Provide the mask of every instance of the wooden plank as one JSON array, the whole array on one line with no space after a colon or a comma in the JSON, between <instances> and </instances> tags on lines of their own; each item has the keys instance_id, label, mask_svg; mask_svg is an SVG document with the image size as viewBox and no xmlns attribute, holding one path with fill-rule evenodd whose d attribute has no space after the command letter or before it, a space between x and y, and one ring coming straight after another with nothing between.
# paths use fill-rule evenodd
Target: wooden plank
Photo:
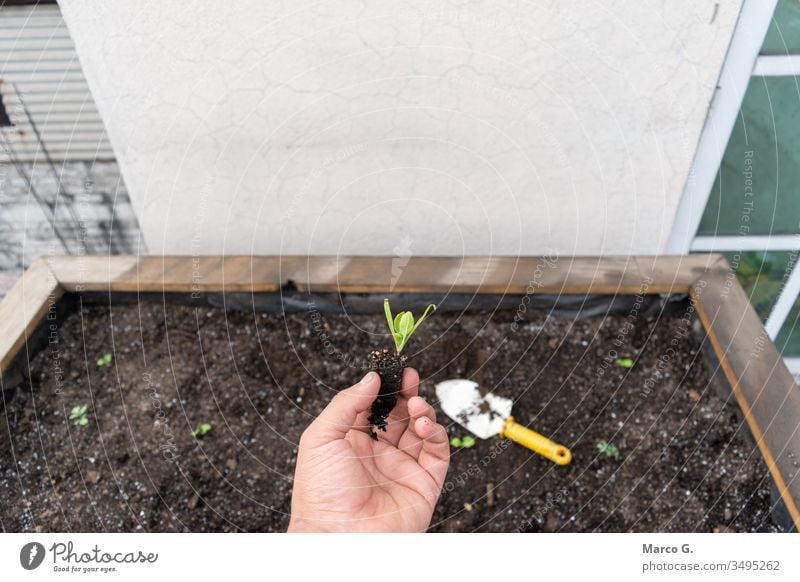
<instances>
[{"instance_id":1,"label":"wooden plank","mask_svg":"<svg viewBox=\"0 0 800 582\"><path fill-rule=\"evenodd\" d=\"M636 260L641 276L650 281L651 293L686 293L693 282L703 275L707 270L716 266L723 257L719 254L693 254L682 256L637 256Z\"/></svg>"},{"instance_id":2,"label":"wooden plank","mask_svg":"<svg viewBox=\"0 0 800 582\"><path fill-rule=\"evenodd\" d=\"M640 290L642 281L635 260L626 258L570 257L416 257L407 259L387 257L297 258L297 270L291 278L299 288L321 291L360 292L415 292L519 294L532 293L635 293Z\"/></svg>"},{"instance_id":3,"label":"wooden plank","mask_svg":"<svg viewBox=\"0 0 800 582\"><path fill-rule=\"evenodd\" d=\"M794 465L800 460L800 391L743 290L724 258L693 283L690 294L726 377L731 385L733 392L796 527L800 531L800 478L794 478L799 469Z\"/></svg>"},{"instance_id":4,"label":"wooden plank","mask_svg":"<svg viewBox=\"0 0 800 582\"><path fill-rule=\"evenodd\" d=\"M40 258L29 267L0 303L0 374L5 373L30 336L42 321L50 308L55 306L62 292L57 280L49 268L46 259Z\"/></svg>"},{"instance_id":5,"label":"wooden plank","mask_svg":"<svg viewBox=\"0 0 800 582\"><path fill-rule=\"evenodd\" d=\"M342 292L438 292L523 294L527 293L614 294L686 292L691 281L695 279L706 259L689 257L680 262L668 257L648 258L643 273L637 258L596 257L414 257L409 259L386 257L340 257L256 256L196 257L184 256L144 257L119 256L115 257L53 257L51 267L66 291L213 292L229 291L260 292L275 291L290 282L302 290Z\"/></svg>"},{"instance_id":6,"label":"wooden plank","mask_svg":"<svg viewBox=\"0 0 800 582\"><path fill-rule=\"evenodd\" d=\"M51 270L65 291L70 292L75 292L113 290L109 284L119 278L126 279L130 278L129 272L136 269L139 259L132 256L59 256L51 258L50 265Z\"/></svg>"},{"instance_id":7,"label":"wooden plank","mask_svg":"<svg viewBox=\"0 0 800 582\"><path fill-rule=\"evenodd\" d=\"M121 256L73 256L69 257L54 257L51 268L64 289L70 292L102 291L113 292L217 292L225 291L270 292L279 290L281 279L279 269L281 259L277 257L230 256L226 257L204 256L199 257L181 256L149 257Z\"/></svg>"}]
</instances>

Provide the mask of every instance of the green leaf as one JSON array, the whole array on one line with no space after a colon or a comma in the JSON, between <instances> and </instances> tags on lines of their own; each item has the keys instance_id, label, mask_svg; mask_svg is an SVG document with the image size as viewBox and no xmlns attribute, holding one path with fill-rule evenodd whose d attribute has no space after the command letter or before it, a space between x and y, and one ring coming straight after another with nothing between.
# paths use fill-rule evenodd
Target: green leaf
<instances>
[{"instance_id":1,"label":"green leaf","mask_svg":"<svg viewBox=\"0 0 800 582\"><path fill-rule=\"evenodd\" d=\"M384 298L384 309L390 332L394 339L398 354L400 354L403 348L411 336L432 309L436 306L432 304L428 306L420 319L415 322L412 312L399 312L393 319L388 298Z\"/></svg>"},{"instance_id":2,"label":"green leaf","mask_svg":"<svg viewBox=\"0 0 800 582\"><path fill-rule=\"evenodd\" d=\"M71 410L69 416L69 420L77 420L86 415L88 409L87 405L75 405Z\"/></svg>"},{"instance_id":3,"label":"green leaf","mask_svg":"<svg viewBox=\"0 0 800 582\"><path fill-rule=\"evenodd\" d=\"M384 303L384 309L387 320L390 333L395 334L395 329L393 319L390 307L388 298L385 298Z\"/></svg>"},{"instance_id":4,"label":"green leaf","mask_svg":"<svg viewBox=\"0 0 800 582\"><path fill-rule=\"evenodd\" d=\"M84 426L88 424L88 419L86 416L82 416L79 420L78 423L80 426Z\"/></svg>"},{"instance_id":5,"label":"green leaf","mask_svg":"<svg viewBox=\"0 0 800 582\"><path fill-rule=\"evenodd\" d=\"M402 313L397 331L405 338L409 337L413 330L414 324L414 319L412 313L407 311Z\"/></svg>"},{"instance_id":6,"label":"green leaf","mask_svg":"<svg viewBox=\"0 0 800 582\"><path fill-rule=\"evenodd\" d=\"M390 333L392 335L398 354L402 350L403 338L398 332L395 324L395 320L399 321L401 314L398 314L397 318L393 318L388 298L384 298L384 309Z\"/></svg>"},{"instance_id":7,"label":"green leaf","mask_svg":"<svg viewBox=\"0 0 800 582\"><path fill-rule=\"evenodd\" d=\"M431 311L435 311L437 305L430 304L426 309L422 316L419 318L410 333L414 333L419 326L428 316Z\"/></svg>"},{"instance_id":8,"label":"green leaf","mask_svg":"<svg viewBox=\"0 0 800 582\"><path fill-rule=\"evenodd\" d=\"M211 424L207 423L201 423L192 431L192 435L197 438L201 438L210 432L213 428Z\"/></svg>"},{"instance_id":9,"label":"green leaf","mask_svg":"<svg viewBox=\"0 0 800 582\"><path fill-rule=\"evenodd\" d=\"M616 460L619 458L620 454L618 447L604 440L601 440L596 443L596 447L599 452L607 456Z\"/></svg>"},{"instance_id":10,"label":"green leaf","mask_svg":"<svg viewBox=\"0 0 800 582\"><path fill-rule=\"evenodd\" d=\"M617 358L615 361L616 365L623 368L629 369L633 367L634 361L630 358Z\"/></svg>"},{"instance_id":11,"label":"green leaf","mask_svg":"<svg viewBox=\"0 0 800 582\"><path fill-rule=\"evenodd\" d=\"M451 438L450 443L453 448L461 449L469 448L473 447L476 443L475 438L471 435L467 435L462 438L456 437Z\"/></svg>"}]
</instances>

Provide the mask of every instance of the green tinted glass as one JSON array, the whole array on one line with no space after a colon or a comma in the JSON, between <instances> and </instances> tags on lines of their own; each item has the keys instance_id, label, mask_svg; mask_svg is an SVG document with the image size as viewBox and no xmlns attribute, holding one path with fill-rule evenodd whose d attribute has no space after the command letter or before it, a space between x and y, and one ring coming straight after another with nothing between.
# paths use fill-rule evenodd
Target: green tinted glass
<instances>
[{"instance_id":1,"label":"green tinted glass","mask_svg":"<svg viewBox=\"0 0 800 582\"><path fill-rule=\"evenodd\" d=\"M800 232L800 115L800 77L755 77L751 80L742 105L742 109L730 139L698 231L699 235L719 235L794 234Z\"/></svg>"},{"instance_id":2,"label":"green tinted glass","mask_svg":"<svg viewBox=\"0 0 800 582\"><path fill-rule=\"evenodd\" d=\"M751 302L762 321L766 320L788 277L794 262L790 252L774 252L748 251L746 252L728 252L724 254L734 270L740 283L749 297Z\"/></svg>"},{"instance_id":3,"label":"green tinted glass","mask_svg":"<svg viewBox=\"0 0 800 582\"><path fill-rule=\"evenodd\" d=\"M771 23L761 50L761 54L783 54L800 52L800 0L779 0Z\"/></svg>"},{"instance_id":4,"label":"green tinted glass","mask_svg":"<svg viewBox=\"0 0 800 582\"><path fill-rule=\"evenodd\" d=\"M786 357L800 357L800 298L795 303L784 323L775 341L777 347Z\"/></svg>"}]
</instances>

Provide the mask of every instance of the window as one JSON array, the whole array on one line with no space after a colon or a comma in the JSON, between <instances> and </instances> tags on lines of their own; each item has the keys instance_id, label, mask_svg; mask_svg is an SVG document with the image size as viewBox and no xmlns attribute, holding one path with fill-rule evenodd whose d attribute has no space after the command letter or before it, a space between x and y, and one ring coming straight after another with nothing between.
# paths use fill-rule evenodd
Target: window
<instances>
[{"instance_id":1,"label":"window","mask_svg":"<svg viewBox=\"0 0 800 582\"><path fill-rule=\"evenodd\" d=\"M779 0L768 29L764 20L765 36L715 179L691 246L691 251L722 252L736 272L738 278L792 372L800 375L800 270L798 258L800 254L800 0ZM751 14L766 8L750 3Z\"/></svg>"},{"instance_id":2,"label":"window","mask_svg":"<svg viewBox=\"0 0 800 582\"><path fill-rule=\"evenodd\" d=\"M800 53L800 2L796 0L779 0L771 23L766 35L761 51L765 55Z\"/></svg>"}]
</instances>

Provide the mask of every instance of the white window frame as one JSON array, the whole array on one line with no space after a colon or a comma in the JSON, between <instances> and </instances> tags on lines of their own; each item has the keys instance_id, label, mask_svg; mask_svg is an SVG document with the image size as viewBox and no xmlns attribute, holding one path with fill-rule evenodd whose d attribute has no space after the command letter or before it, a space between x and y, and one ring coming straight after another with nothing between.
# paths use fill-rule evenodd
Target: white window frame
<instances>
[{"instance_id":1,"label":"white window frame","mask_svg":"<svg viewBox=\"0 0 800 582\"><path fill-rule=\"evenodd\" d=\"M800 357L785 357L784 360L785 363L790 372L795 376L800 376Z\"/></svg>"},{"instance_id":2,"label":"white window frame","mask_svg":"<svg viewBox=\"0 0 800 582\"><path fill-rule=\"evenodd\" d=\"M744 0L719 77L717 91L712 99L686 184L680 201L666 249L669 254L685 254L689 252L708 202L718 170L742 105L743 99L767 32L778 0Z\"/></svg>"},{"instance_id":3,"label":"white window frame","mask_svg":"<svg viewBox=\"0 0 800 582\"><path fill-rule=\"evenodd\" d=\"M780 76L795 76L800 75L800 55L769 55L759 56L756 60L752 75L757 77Z\"/></svg>"},{"instance_id":4,"label":"white window frame","mask_svg":"<svg viewBox=\"0 0 800 582\"><path fill-rule=\"evenodd\" d=\"M687 180L667 247L668 254L685 254L689 252L800 251L800 235L726 236L697 236L697 232L708 202L727 145L740 112L745 92L752 77L781 76L800 76L800 55L759 55L760 51L775 10L778 0L744 0L721 72L717 91L712 101L700 138L690 174L691 179ZM765 328L772 340L776 339L800 293L800 260L796 260L765 323ZM800 357L788 357L783 359L793 374L800 375Z\"/></svg>"}]
</instances>

